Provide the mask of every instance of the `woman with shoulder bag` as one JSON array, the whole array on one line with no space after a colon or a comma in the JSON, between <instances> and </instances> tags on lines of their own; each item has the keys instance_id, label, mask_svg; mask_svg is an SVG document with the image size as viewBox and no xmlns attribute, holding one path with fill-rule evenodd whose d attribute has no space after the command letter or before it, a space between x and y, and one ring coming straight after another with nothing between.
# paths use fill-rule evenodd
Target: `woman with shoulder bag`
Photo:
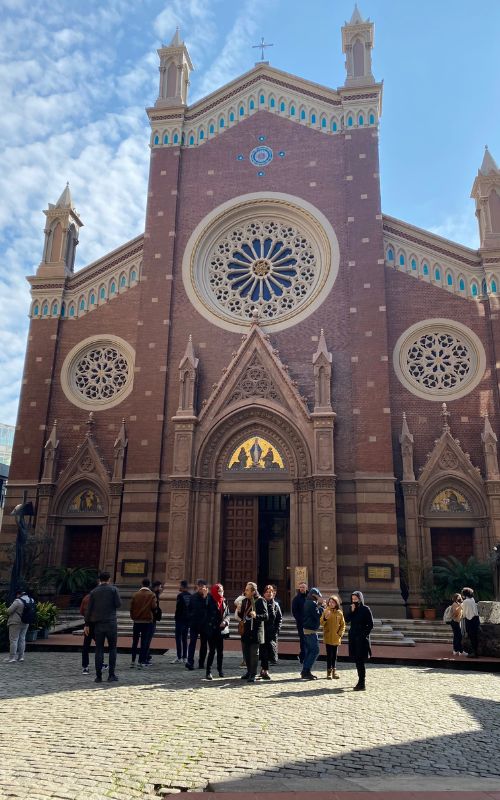
<instances>
[{"instance_id":1,"label":"woman with shoulder bag","mask_svg":"<svg viewBox=\"0 0 500 800\"><path fill-rule=\"evenodd\" d=\"M206 665L206 680L213 680L211 669L215 654L217 651L217 668L219 677L224 677L223 668L223 659L224 639L229 633L229 618L230 614L228 604L224 596L224 587L220 584L216 584L211 587L210 594L208 598L207 619L207 638L209 650Z\"/></svg>"},{"instance_id":2,"label":"woman with shoulder bag","mask_svg":"<svg viewBox=\"0 0 500 800\"><path fill-rule=\"evenodd\" d=\"M320 623L323 629L323 641L326 647L327 665L327 680L338 679L340 677L336 671L336 664L338 647L340 646L345 629L345 622L340 600L338 596L332 595L329 599L320 619Z\"/></svg>"},{"instance_id":3,"label":"woman with shoulder bag","mask_svg":"<svg viewBox=\"0 0 500 800\"><path fill-rule=\"evenodd\" d=\"M461 623L463 618L462 597L459 593L455 593L452 597L451 618L450 622L453 634L453 655L463 655L462 632L462 628Z\"/></svg>"},{"instance_id":4,"label":"woman with shoulder bag","mask_svg":"<svg viewBox=\"0 0 500 800\"><path fill-rule=\"evenodd\" d=\"M238 613L239 618L243 625L238 625L241 632L242 647L247 668L247 672L240 678L251 683L255 683L258 665L259 645L264 643L265 637L264 624L268 619L267 604L259 594L256 583L248 582L244 592L245 598Z\"/></svg>"},{"instance_id":5,"label":"woman with shoulder bag","mask_svg":"<svg viewBox=\"0 0 500 800\"><path fill-rule=\"evenodd\" d=\"M373 627L373 618L370 608L364 604L364 599L363 594L359 591L354 591L351 595L351 603L350 608L345 615L345 621L350 623L349 636L348 640L349 644L349 656L355 663L358 675L358 682L353 691L363 691L366 689L365 682L366 671L365 664L371 655L370 634Z\"/></svg>"}]
</instances>

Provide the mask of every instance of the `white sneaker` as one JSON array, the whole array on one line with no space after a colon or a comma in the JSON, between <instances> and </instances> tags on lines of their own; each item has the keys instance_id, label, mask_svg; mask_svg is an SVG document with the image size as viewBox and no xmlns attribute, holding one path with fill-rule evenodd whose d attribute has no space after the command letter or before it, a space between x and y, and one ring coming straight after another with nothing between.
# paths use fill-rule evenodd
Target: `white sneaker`
<instances>
[{"instance_id":1,"label":"white sneaker","mask_svg":"<svg viewBox=\"0 0 500 800\"><path fill-rule=\"evenodd\" d=\"M454 651L453 649L452 653L455 657L455 655L460 655L459 651Z\"/></svg>"},{"instance_id":2,"label":"white sneaker","mask_svg":"<svg viewBox=\"0 0 500 800\"><path fill-rule=\"evenodd\" d=\"M19 662L24 662L24 657L21 657L16 660Z\"/></svg>"},{"instance_id":3,"label":"white sneaker","mask_svg":"<svg viewBox=\"0 0 500 800\"><path fill-rule=\"evenodd\" d=\"M9 663L17 663L17 658L15 657L10 657L4 660L6 661L4 662Z\"/></svg>"},{"instance_id":4,"label":"white sneaker","mask_svg":"<svg viewBox=\"0 0 500 800\"><path fill-rule=\"evenodd\" d=\"M177 658L171 663L176 664L184 663L184 660L181 658Z\"/></svg>"}]
</instances>

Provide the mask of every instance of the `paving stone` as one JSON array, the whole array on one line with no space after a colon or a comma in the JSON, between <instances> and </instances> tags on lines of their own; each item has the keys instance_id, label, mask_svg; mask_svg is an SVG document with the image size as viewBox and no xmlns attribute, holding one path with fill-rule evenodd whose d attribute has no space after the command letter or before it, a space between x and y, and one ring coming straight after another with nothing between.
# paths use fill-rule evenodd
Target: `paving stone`
<instances>
[{"instance_id":1,"label":"paving stone","mask_svg":"<svg viewBox=\"0 0 500 800\"><path fill-rule=\"evenodd\" d=\"M20 670L0 666L0 799L17 798L32 800L151 800L160 796L198 790L248 791L389 790L497 789L500 743L498 677L487 673L429 670L418 667L369 666L366 693L352 694L356 677L352 667L342 664L340 686L331 687L324 678L312 685L299 680L293 662L283 662L274 670L273 681L248 686L240 684L239 656L227 659L226 678L206 684L200 671L190 672L159 658L149 671L128 671L128 660L119 659L119 683L96 685L80 673L78 654L33 652Z\"/></svg>"}]
</instances>

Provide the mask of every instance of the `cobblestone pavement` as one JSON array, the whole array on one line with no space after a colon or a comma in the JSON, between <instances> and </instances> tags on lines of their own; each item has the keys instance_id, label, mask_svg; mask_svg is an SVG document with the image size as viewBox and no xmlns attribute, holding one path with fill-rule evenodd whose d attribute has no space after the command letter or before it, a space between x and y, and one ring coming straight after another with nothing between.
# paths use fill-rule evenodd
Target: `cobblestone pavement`
<instances>
[{"instance_id":1,"label":"cobblestone pavement","mask_svg":"<svg viewBox=\"0 0 500 800\"><path fill-rule=\"evenodd\" d=\"M326 681L323 662L315 670L324 679L305 683L298 678L296 662L283 662L273 670L273 680L250 685L240 680L239 654L227 654L224 678L206 682L200 669L192 672L172 663L172 655L159 656L148 670L130 670L128 655L118 655L119 683L96 685L92 676L80 675L79 654L34 652L21 664L0 663L0 798L95 800L102 798L127 800L163 797L171 790L257 789L278 791L285 788L373 790L390 789L499 789L500 683L498 675L411 667L369 666L366 693L352 693L356 675L352 666L340 665L340 681Z\"/></svg>"}]
</instances>

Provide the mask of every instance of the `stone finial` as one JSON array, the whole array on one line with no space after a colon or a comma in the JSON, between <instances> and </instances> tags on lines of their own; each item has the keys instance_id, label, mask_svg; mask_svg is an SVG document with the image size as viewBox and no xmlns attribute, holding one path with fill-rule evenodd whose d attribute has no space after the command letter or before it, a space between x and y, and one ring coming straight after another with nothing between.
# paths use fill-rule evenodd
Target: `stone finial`
<instances>
[{"instance_id":1,"label":"stone finial","mask_svg":"<svg viewBox=\"0 0 500 800\"><path fill-rule=\"evenodd\" d=\"M178 47L182 46L183 42L180 35L180 31L178 25L170 43L170 47Z\"/></svg>"},{"instance_id":2,"label":"stone finial","mask_svg":"<svg viewBox=\"0 0 500 800\"><path fill-rule=\"evenodd\" d=\"M65 187L55 206L57 208L65 208L74 209L69 185L68 181Z\"/></svg>"},{"instance_id":3,"label":"stone finial","mask_svg":"<svg viewBox=\"0 0 500 800\"><path fill-rule=\"evenodd\" d=\"M442 403L441 415L443 419L443 432L449 433L450 429L449 420L451 415L447 408L447 403Z\"/></svg>"},{"instance_id":4,"label":"stone finial","mask_svg":"<svg viewBox=\"0 0 500 800\"><path fill-rule=\"evenodd\" d=\"M194 411L197 380L199 359L195 355L191 334L189 337L184 355L179 365L179 379L180 385L178 414L183 414L193 415Z\"/></svg>"},{"instance_id":5,"label":"stone finial","mask_svg":"<svg viewBox=\"0 0 500 800\"><path fill-rule=\"evenodd\" d=\"M86 436L88 438L93 438L94 429L95 423L94 417L94 413L91 411L86 422L87 431Z\"/></svg>"},{"instance_id":6,"label":"stone finial","mask_svg":"<svg viewBox=\"0 0 500 800\"><path fill-rule=\"evenodd\" d=\"M499 472L497 446L497 437L492 428L487 411L484 418L484 428L481 435L483 451L485 463L485 474L487 480L498 480L499 476Z\"/></svg>"},{"instance_id":7,"label":"stone finial","mask_svg":"<svg viewBox=\"0 0 500 800\"><path fill-rule=\"evenodd\" d=\"M492 172L498 172L499 169L494 158L489 150L487 145L485 145L485 150L481 166L479 170L483 175L487 175Z\"/></svg>"},{"instance_id":8,"label":"stone finial","mask_svg":"<svg viewBox=\"0 0 500 800\"><path fill-rule=\"evenodd\" d=\"M317 349L312 358L315 384L315 395L314 410L317 414L319 412L332 411L331 400L332 355L332 353L328 351L323 328L321 330Z\"/></svg>"},{"instance_id":9,"label":"stone finial","mask_svg":"<svg viewBox=\"0 0 500 800\"><path fill-rule=\"evenodd\" d=\"M372 51L374 43L374 24L368 19L363 19L356 4L351 19L342 28L342 45L346 58L345 66L347 74L345 86L350 87L371 85L375 83L372 71Z\"/></svg>"},{"instance_id":10,"label":"stone finial","mask_svg":"<svg viewBox=\"0 0 500 800\"><path fill-rule=\"evenodd\" d=\"M361 24L366 21L362 19L362 17L358 8L357 3L355 3L354 9L351 18L348 25Z\"/></svg>"},{"instance_id":11,"label":"stone finial","mask_svg":"<svg viewBox=\"0 0 500 800\"><path fill-rule=\"evenodd\" d=\"M414 481L415 479L413 463L413 450L414 438L409 429L405 412L403 412L402 430L399 439L401 447L401 451L403 466L403 481Z\"/></svg>"}]
</instances>

